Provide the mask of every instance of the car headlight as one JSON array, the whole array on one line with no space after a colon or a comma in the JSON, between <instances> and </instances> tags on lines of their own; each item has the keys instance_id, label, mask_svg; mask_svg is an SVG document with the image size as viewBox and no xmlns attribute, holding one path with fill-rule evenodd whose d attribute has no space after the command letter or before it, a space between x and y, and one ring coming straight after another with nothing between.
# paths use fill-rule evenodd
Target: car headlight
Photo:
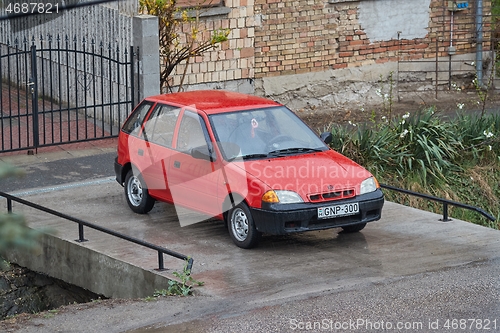
<instances>
[{"instance_id":1,"label":"car headlight","mask_svg":"<svg viewBox=\"0 0 500 333\"><path fill-rule=\"evenodd\" d=\"M379 186L377 181L374 177L370 177L361 182L360 189L360 194L364 194L372 192L376 190Z\"/></svg>"},{"instance_id":2,"label":"car headlight","mask_svg":"<svg viewBox=\"0 0 500 333\"><path fill-rule=\"evenodd\" d=\"M262 197L262 201L270 203L302 203L303 201L302 199L296 192L284 190L270 190L265 193Z\"/></svg>"}]
</instances>

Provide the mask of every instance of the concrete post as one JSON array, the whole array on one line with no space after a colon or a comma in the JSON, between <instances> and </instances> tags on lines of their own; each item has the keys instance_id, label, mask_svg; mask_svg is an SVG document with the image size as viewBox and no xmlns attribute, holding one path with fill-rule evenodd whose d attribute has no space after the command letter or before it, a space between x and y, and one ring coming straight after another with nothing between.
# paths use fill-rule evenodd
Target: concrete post
<instances>
[{"instance_id":1,"label":"concrete post","mask_svg":"<svg viewBox=\"0 0 500 333\"><path fill-rule=\"evenodd\" d=\"M139 99L137 102L148 96L160 94L160 72L159 43L158 20L157 16L147 15L139 15L134 17L133 18L133 42L134 48L139 47L139 69L137 86ZM137 71L137 67L134 66L134 71Z\"/></svg>"}]
</instances>

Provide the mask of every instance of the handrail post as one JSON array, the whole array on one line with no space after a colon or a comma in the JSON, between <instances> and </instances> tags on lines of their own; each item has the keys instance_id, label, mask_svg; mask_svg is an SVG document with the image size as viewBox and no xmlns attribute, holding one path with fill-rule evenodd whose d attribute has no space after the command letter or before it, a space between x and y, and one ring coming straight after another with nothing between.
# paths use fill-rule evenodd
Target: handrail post
<instances>
[{"instance_id":1,"label":"handrail post","mask_svg":"<svg viewBox=\"0 0 500 333\"><path fill-rule=\"evenodd\" d=\"M76 241L79 242L84 242L88 240L84 238L84 228L83 230L84 225L82 223L78 223L79 237Z\"/></svg>"},{"instance_id":2,"label":"handrail post","mask_svg":"<svg viewBox=\"0 0 500 333\"><path fill-rule=\"evenodd\" d=\"M443 203L443 218L439 220L443 222L448 222L452 220L448 218L448 203L444 202Z\"/></svg>"},{"instance_id":3,"label":"handrail post","mask_svg":"<svg viewBox=\"0 0 500 333\"><path fill-rule=\"evenodd\" d=\"M12 200L9 198L7 198L7 210L10 215L12 212Z\"/></svg>"},{"instance_id":4,"label":"handrail post","mask_svg":"<svg viewBox=\"0 0 500 333\"><path fill-rule=\"evenodd\" d=\"M159 266L158 270L163 271L164 269L164 262L163 253L162 251L158 251L158 266Z\"/></svg>"},{"instance_id":5,"label":"handrail post","mask_svg":"<svg viewBox=\"0 0 500 333\"><path fill-rule=\"evenodd\" d=\"M188 273L189 276L191 273L192 267L194 262L193 258L190 257L188 260L188 263L186 269Z\"/></svg>"}]
</instances>

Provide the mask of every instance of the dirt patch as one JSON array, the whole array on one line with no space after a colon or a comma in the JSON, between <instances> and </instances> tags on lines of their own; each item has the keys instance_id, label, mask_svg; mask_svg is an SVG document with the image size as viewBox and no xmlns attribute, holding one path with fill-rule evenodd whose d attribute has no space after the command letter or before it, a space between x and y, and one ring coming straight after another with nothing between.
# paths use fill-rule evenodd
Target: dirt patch
<instances>
[{"instance_id":1,"label":"dirt patch","mask_svg":"<svg viewBox=\"0 0 500 333\"><path fill-rule=\"evenodd\" d=\"M473 89L464 87L464 90L455 92L440 92L437 99L434 94L421 95L410 100L402 101L398 101L395 96L392 103L381 100L380 104L367 105L360 107L356 105L350 106L344 106L333 109L326 110L311 108L298 110L294 110L310 127L319 132L321 132L331 129L332 124L348 125L353 124L359 125L365 123L376 122L380 123L383 116L388 118L400 116L406 113L412 113L429 108L434 107L438 115L445 117L451 117L460 112L476 113L480 114L483 110L483 106L477 92ZM484 107L485 112L498 112L500 109L500 91L491 89L488 93Z\"/></svg>"},{"instance_id":2,"label":"dirt patch","mask_svg":"<svg viewBox=\"0 0 500 333\"><path fill-rule=\"evenodd\" d=\"M0 318L3 319L18 315L22 313L29 313L31 314L57 308L61 306L76 303L84 303L105 298L82 288L69 284L61 280L31 271L12 263L9 268L0 272Z\"/></svg>"}]
</instances>

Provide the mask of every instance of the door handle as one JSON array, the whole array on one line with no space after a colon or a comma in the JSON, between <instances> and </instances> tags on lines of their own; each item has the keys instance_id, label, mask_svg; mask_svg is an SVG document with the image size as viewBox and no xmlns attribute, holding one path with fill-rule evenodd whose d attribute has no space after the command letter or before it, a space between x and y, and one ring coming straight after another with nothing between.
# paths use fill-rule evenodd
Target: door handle
<instances>
[{"instance_id":1,"label":"door handle","mask_svg":"<svg viewBox=\"0 0 500 333\"><path fill-rule=\"evenodd\" d=\"M178 161L174 161L174 167L176 168L180 168L181 163Z\"/></svg>"}]
</instances>

